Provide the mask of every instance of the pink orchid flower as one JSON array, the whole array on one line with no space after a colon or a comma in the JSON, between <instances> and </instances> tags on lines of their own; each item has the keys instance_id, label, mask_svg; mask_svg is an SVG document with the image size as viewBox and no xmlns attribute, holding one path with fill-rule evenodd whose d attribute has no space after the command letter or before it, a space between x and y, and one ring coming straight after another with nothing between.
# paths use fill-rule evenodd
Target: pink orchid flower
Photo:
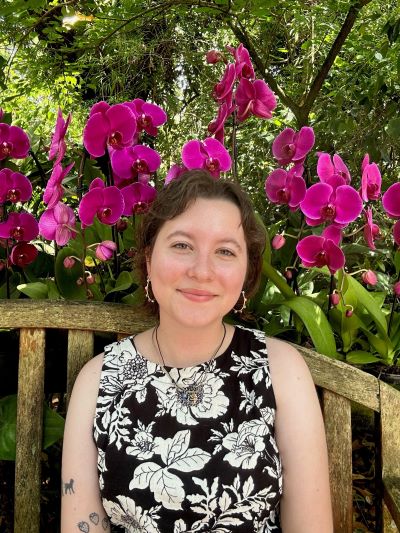
<instances>
[{"instance_id":1,"label":"pink orchid flower","mask_svg":"<svg viewBox=\"0 0 400 533\"><path fill-rule=\"evenodd\" d=\"M222 78L214 87L212 93L213 98L220 104L226 102L230 107L232 102L232 95L234 83L236 79L236 73L234 64L228 64L225 70L224 74Z\"/></svg>"},{"instance_id":2,"label":"pink orchid flower","mask_svg":"<svg viewBox=\"0 0 400 533\"><path fill-rule=\"evenodd\" d=\"M30 147L30 142L28 137L24 130L16 126L11 126L4 123L0 123L0 161L7 158L22 159L27 157Z\"/></svg>"},{"instance_id":3,"label":"pink orchid flower","mask_svg":"<svg viewBox=\"0 0 400 533\"><path fill-rule=\"evenodd\" d=\"M157 136L159 127L163 125L167 120L167 115L163 109L158 105L146 102L139 98L137 98L130 102L124 102L133 112L136 118L137 133L144 131L152 136Z\"/></svg>"},{"instance_id":4,"label":"pink orchid flower","mask_svg":"<svg viewBox=\"0 0 400 533\"><path fill-rule=\"evenodd\" d=\"M367 153L363 160L362 165L362 173L361 188L359 192L363 201L375 200L379 199L381 191L381 186L382 180L380 172L378 166L374 163L369 163L369 156Z\"/></svg>"},{"instance_id":5,"label":"pink orchid flower","mask_svg":"<svg viewBox=\"0 0 400 533\"><path fill-rule=\"evenodd\" d=\"M343 252L335 241L330 238L327 238L323 236L310 235L299 241L296 247L297 252L305 267L320 267L327 266L332 275L344 266L345 262L345 257Z\"/></svg>"},{"instance_id":6,"label":"pink orchid flower","mask_svg":"<svg viewBox=\"0 0 400 533\"><path fill-rule=\"evenodd\" d=\"M29 200L32 195L32 186L30 180L25 176L8 168L0 169L0 204L10 201L11 203L24 202Z\"/></svg>"},{"instance_id":7,"label":"pink orchid flower","mask_svg":"<svg viewBox=\"0 0 400 533\"><path fill-rule=\"evenodd\" d=\"M72 115L69 113L66 120L64 120L61 109L59 107L54 133L52 137L48 158L50 161L56 157L55 165L56 164L60 163L64 156L66 152L66 148L65 137L67 130L71 121Z\"/></svg>"},{"instance_id":8,"label":"pink orchid flower","mask_svg":"<svg viewBox=\"0 0 400 533\"><path fill-rule=\"evenodd\" d=\"M229 46L227 48L233 56L235 60L235 64L236 76L238 79L242 78L253 79L255 78L255 74L248 50L244 46L241 42L237 48Z\"/></svg>"},{"instance_id":9,"label":"pink orchid flower","mask_svg":"<svg viewBox=\"0 0 400 533\"><path fill-rule=\"evenodd\" d=\"M120 189L123 196L125 205L122 215L129 216L133 214L141 214L146 212L151 204L154 200L157 194L157 192L155 188L143 183L137 182Z\"/></svg>"},{"instance_id":10,"label":"pink orchid flower","mask_svg":"<svg viewBox=\"0 0 400 533\"><path fill-rule=\"evenodd\" d=\"M394 224L393 229L393 233L394 241L400 248L400 220L399 220Z\"/></svg>"},{"instance_id":11,"label":"pink orchid flower","mask_svg":"<svg viewBox=\"0 0 400 533\"><path fill-rule=\"evenodd\" d=\"M55 240L58 246L63 246L67 244L71 238L75 238L76 234L75 225L76 222L74 212L72 208L61 202L58 202L54 208L44 211L39 220L39 226L40 234L46 239L51 240Z\"/></svg>"},{"instance_id":12,"label":"pink orchid flower","mask_svg":"<svg viewBox=\"0 0 400 533\"><path fill-rule=\"evenodd\" d=\"M220 143L224 144L224 126L226 121L228 117L234 110L234 106L230 106L225 102L219 106L218 110L218 114L215 120L211 121L208 126L208 132L216 138Z\"/></svg>"},{"instance_id":13,"label":"pink orchid flower","mask_svg":"<svg viewBox=\"0 0 400 533\"><path fill-rule=\"evenodd\" d=\"M292 128L287 128L278 135L273 142L272 147L272 151L273 155L280 165L284 166L292 162L302 162L315 143L315 137L313 129L310 127L302 127L299 132L295 132Z\"/></svg>"},{"instance_id":14,"label":"pink orchid flower","mask_svg":"<svg viewBox=\"0 0 400 533\"><path fill-rule=\"evenodd\" d=\"M182 160L187 169L207 169L213 177L218 178L221 172L228 171L231 167L232 162L229 154L225 147L217 140L212 138L207 138L202 142L198 140L192 140L186 143L182 149Z\"/></svg>"},{"instance_id":15,"label":"pink orchid flower","mask_svg":"<svg viewBox=\"0 0 400 533\"><path fill-rule=\"evenodd\" d=\"M384 194L382 198L382 203L385 210L389 217L396 218L400 218L400 181L391 185Z\"/></svg>"},{"instance_id":16,"label":"pink orchid flower","mask_svg":"<svg viewBox=\"0 0 400 533\"><path fill-rule=\"evenodd\" d=\"M64 193L62 183L65 178L74 165L74 162L69 165L63 169L60 163L55 163L53 168L52 173L46 186L43 196L43 200L47 205L49 209L53 209L57 203L61 200Z\"/></svg>"},{"instance_id":17,"label":"pink orchid flower","mask_svg":"<svg viewBox=\"0 0 400 533\"><path fill-rule=\"evenodd\" d=\"M33 244L25 242L20 242L13 247L10 254L10 259L11 263L19 267L23 268L34 261L38 255L38 250Z\"/></svg>"},{"instance_id":18,"label":"pink orchid flower","mask_svg":"<svg viewBox=\"0 0 400 533\"><path fill-rule=\"evenodd\" d=\"M94 217L97 215L98 220L103 223L109 225L115 224L122 215L124 208L124 199L120 190L115 186L106 187L102 179L96 178L92 183L87 193L82 197L78 211L79 217L82 223L85 227L93 224Z\"/></svg>"},{"instance_id":19,"label":"pink orchid flower","mask_svg":"<svg viewBox=\"0 0 400 533\"><path fill-rule=\"evenodd\" d=\"M224 58L221 52L218 51L213 49L214 50L209 50L206 54L206 62L209 64L215 64L219 62L224 60Z\"/></svg>"},{"instance_id":20,"label":"pink orchid flower","mask_svg":"<svg viewBox=\"0 0 400 533\"><path fill-rule=\"evenodd\" d=\"M235 94L235 101L238 107L237 118L241 122L253 115L259 118L268 119L272 117L272 112L275 108L277 104L276 97L264 80L256 80L252 82L243 77L240 81Z\"/></svg>"},{"instance_id":21,"label":"pink orchid flower","mask_svg":"<svg viewBox=\"0 0 400 533\"><path fill-rule=\"evenodd\" d=\"M345 184L349 184L351 180L350 172L340 156L338 154L334 154L332 160L330 154L326 153L318 153L317 173L319 177L321 182L329 182L330 178L334 176L340 176L345 180Z\"/></svg>"},{"instance_id":22,"label":"pink orchid flower","mask_svg":"<svg viewBox=\"0 0 400 533\"><path fill-rule=\"evenodd\" d=\"M365 224L363 230L364 238L368 246L372 250L376 249L374 242L374 240L381 238L381 233L380 229L378 225L373 223L373 216L371 207L364 210Z\"/></svg>"},{"instance_id":23,"label":"pink orchid flower","mask_svg":"<svg viewBox=\"0 0 400 533\"><path fill-rule=\"evenodd\" d=\"M125 149L113 151L111 157L111 164L115 175L115 184L120 187L124 186L137 180L146 183L150 180L150 175L159 169L161 162L161 158L158 152L149 147L142 145L135 145Z\"/></svg>"},{"instance_id":24,"label":"pink orchid flower","mask_svg":"<svg viewBox=\"0 0 400 533\"><path fill-rule=\"evenodd\" d=\"M306 223L312 226L315 226L325 222L333 222L337 224L347 225L358 217L362 210L362 201L356 190L347 185L340 185L335 189L327 183L316 183L307 190L304 200L300 204L300 209L306 216Z\"/></svg>"},{"instance_id":25,"label":"pink orchid flower","mask_svg":"<svg viewBox=\"0 0 400 533\"><path fill-rule=\"evenodd\" d=\"M113 255L117 248L117 246L115 242L109 240L105 240L100 243L96 248L95 254L98 259L102 261L106 261L112 258Z\"/></svg>"},{"instance_id":26,"label":"pink orchid flower","mask_svg":"<svg viewBox=\"0 0 400 533\"><path fill-rule=\"evenodd\" d=\"M296 210L304 199L306 194L306 184L301 175L297 175L293 169L289 171L282 169L275 169L267 178L265 184L265 191L268 198L272 203L281 204L287 204L291 210Z\"/></svg>"},{"instance_id":27,"label":"pink orchid flower","mask_svg":"<svg viewBox=\"0 0 400 533\"><path fill-rule=\"evenodd\" d=\"M0 223L0 237L6 239L12 239L16 241L30 241L34 239L38 236L39 230L38 223L34 217L29 213L22 212L21 213L11 212L6 221Z\"/></svg>"},{"instance_id":28,"label":"pink orchid flower","mask_svg":"<svg viewBox=\"0 0 400 533\"><path fill-rule=\"evenodd\" d=\"M136 117L130 108L123 104L118 104L111 106L105 102L99 102L93 106L83 132L83 142L86 149L93 158L104 156L107 144L114 149L118 150L131 145L136 131Z\"/></svg>"},{"instance_id":29,"label":"pink orchid flower","mask_svg":"<svg viewBox=\"0 0 400 533\"><path fill-rule=\"evenodd\" d=\"M180 164L173 164L168 171L167 175L166 175L164 184L167 185L173 180L177 178L181 175L188 170L184 165Z\"/></svg>"}]
</instances>

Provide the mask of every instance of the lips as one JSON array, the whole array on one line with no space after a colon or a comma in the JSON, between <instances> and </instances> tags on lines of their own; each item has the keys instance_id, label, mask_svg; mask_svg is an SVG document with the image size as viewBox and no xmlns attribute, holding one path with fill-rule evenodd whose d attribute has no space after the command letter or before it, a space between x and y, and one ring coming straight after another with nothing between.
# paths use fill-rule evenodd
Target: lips
<instances>
[{"instance_id":1,"label":"lips","mask_svg":"<svg viewBox=\"0 0 400 533\"><path fill-rule=\"evenodd\" d=\"M206 302L212 300L215 296L215 294L208 291L199 289L191 288L186 288L182 289L178 289L178 293L179 292L186 298L193 301L202 302Z\"/></svg>"}]
</instances>

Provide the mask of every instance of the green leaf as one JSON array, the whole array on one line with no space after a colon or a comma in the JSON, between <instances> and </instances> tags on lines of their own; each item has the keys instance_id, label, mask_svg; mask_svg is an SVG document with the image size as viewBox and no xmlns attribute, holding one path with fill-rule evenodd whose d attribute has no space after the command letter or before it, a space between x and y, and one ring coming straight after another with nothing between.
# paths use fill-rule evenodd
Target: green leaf
<instances>
[{"instance_id":1,"label":"green leaf","mask_svg":"<svg viewBox=\"0 0 400 533\"><path fill-rule=\"evenodd\" d=\"M86 299L86 292L84 284L80 285L76 284L78 279L83 276L83 268L81 263L78 260L73 267L68 269L64 266L63 262L66 257L76 255L74 249L69 247L60 249L57 255L55 269L55 274L56 282L62 296L68 299L82 300Z\"/></svg>"},{"instance_id":2,"label":"green leaf","mask_svg":"<svg viewBox=\"0 0 400 533\"><path fill-rule=\"evenodd\" d=\"M299 296L284 301L283 304L288 307L298 315L303 322L311 338L316 350L320 353L334 358L338 358L334 336L332 329L324 313L320 307L308 298Z\"/></svg>"},{"instance_id":3,"label":"green leaf","mask_svg":"<svg viewBox=\"0 0 400 533\"><path fill-rule=\"evenodd\" d=\"M395 117L390 120L387 126L387 131L389 135L395 139L400 139L400 118Z\"/></svg>"},{"instance_id":4,"label":"green leaf","mask_svg":"<svg viewBox=\"0 0 400 533\"><path fill-rule=\"evenodd\" d=\"M18 285L17 288L19 291L33 299L46 299L48 296L48 287L46 283L38 282L32 282L34 283L22 284Z\"/></svg>"},{"instance_id":5,"label":"green leaf","mask_svg":"<svg viewBox=\"0 0 400 533\"><path fill-rule=\"evenodd\" d=\"M123 291L129 289L133 283L133 279L131 273L127 271L122 271L124 272L121 272L117 280L116 279L115 287L110 290L107 291L107 294Z\"/></svg>"},{"instance_id":6,"label":"green leaf","mask_svg":"<svg viewBox=\"0 0 400 533\"><path fill-rule=\"evenodd\" d=\"M351 351L347 353L346 358L346 362L353 364L367 364L372 363L379 362L382 360L377 357L373 355L369 352L361 350L354 350L356 351Z\"/></svg>"},{"instance_id":7,"label":"green leaf","mask_svg":"<svg viewBox=\"0 0 400 533\"><path fill-rule=\"evenodd\" d=\"M4 397L0 401L0 460L15 460L16 436L17 399L16 394ZM64 426L64 419L56 412L44 405L44 425L43 448L46 448L58 441L63 436Z\"/></svg>"},{"instance_id":8,"label":"green leaf","mask_svg":"<svg viewBox=\"0 0 400 533\"><path fill-rule=\"evenodd\" d=\"M394 257L394 263L396 270L396 275L398 275L400 271L400 250L397 250Z\"/></svg>"}]
</instances>

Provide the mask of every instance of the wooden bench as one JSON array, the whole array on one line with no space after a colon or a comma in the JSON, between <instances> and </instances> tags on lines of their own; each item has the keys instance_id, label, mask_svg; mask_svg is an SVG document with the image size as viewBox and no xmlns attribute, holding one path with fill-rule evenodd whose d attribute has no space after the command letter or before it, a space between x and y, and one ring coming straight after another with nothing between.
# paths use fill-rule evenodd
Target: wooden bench
<instances>
[{"instance_id":1,"label":"wooden bench","mask_svg":"<svg viewBox=\"0 0 400 533\"><path fill-rule=\"evenodd\" d=\"M0 328L20 328L17 423L17 443L15 473L14 533L40 533L40 479L45 357L45 328L68 329L67 395L69 396L75 379L80 369L94 354L93 331L115 332L121 337L149 328L154 322L135 309L125 305L85 302L17 300L13 301L0 301ZM335 533L349 533L353 531L352 492L352 457L351 402L355 402L374 412L381 439L381 443L377 466L382 473L382 508L400 529L400 392L372 376L348 365L299 347L310 369L315 383L320 390L327 436L334 515Z\"/></svg>"}]
</instances>

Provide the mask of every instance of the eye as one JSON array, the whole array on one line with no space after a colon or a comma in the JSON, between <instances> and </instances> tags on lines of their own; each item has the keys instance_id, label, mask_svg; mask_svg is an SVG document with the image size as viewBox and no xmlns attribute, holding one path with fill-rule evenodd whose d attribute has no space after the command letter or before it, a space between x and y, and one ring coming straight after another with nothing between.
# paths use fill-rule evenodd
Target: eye
<instances>
[{"instance_id":1,"label":"eye","mask_svg":"<svg viewBox=\"0 0 400 533\"><path fill-rule=\"evenodd\" d=\"M188 244L183 242L173 243L172 247L179 250L186 250L190 248Z\"/></svg>"},{"instance_id":2,"label":"eye","mask_svg":"<svg viewBox=\"0 0 400 533\"><path fill-rule=\"evenodd\" d=\"M232 256L232 257L235 256L234 252L231 251L231 250L224 248L219 250L218 249L218 253L225 256L229 257Z\"/></svg>"}]
</instances>

